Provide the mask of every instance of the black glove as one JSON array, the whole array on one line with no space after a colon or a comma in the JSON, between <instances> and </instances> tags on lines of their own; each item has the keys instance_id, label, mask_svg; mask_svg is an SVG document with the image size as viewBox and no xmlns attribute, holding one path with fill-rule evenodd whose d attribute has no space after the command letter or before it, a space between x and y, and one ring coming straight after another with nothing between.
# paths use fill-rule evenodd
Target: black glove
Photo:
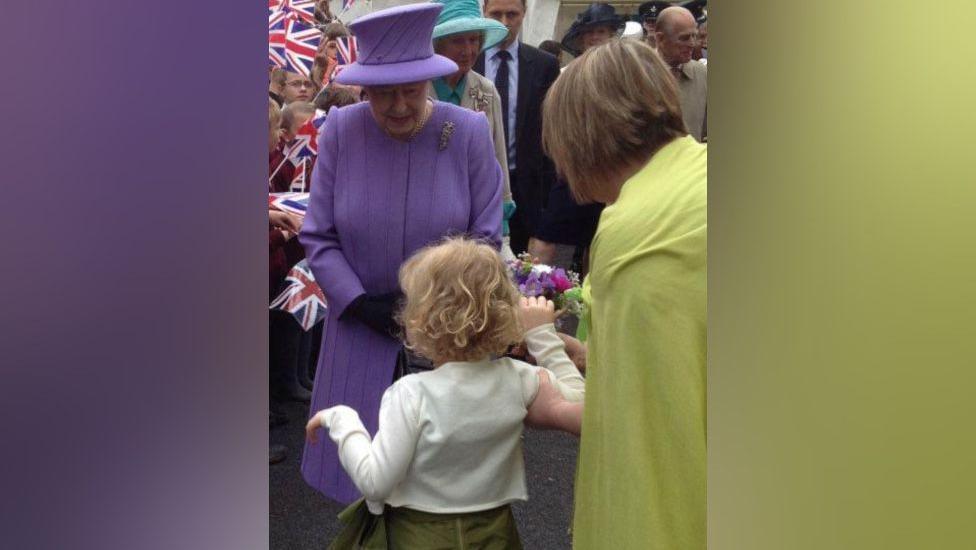
<instances>
[{"instance_id":1,"label":"black glove","mask_svg":"<svg viewBox=\"0 0 976 550\"><path fill-rule=\"evenodd\" d=\"M376 296L361 295L351 303L342 316L350 315L383 335L396 338L399 331L399 326L393 318L398 302L403 296L397 292Z\"/></svg>"}]
</instances>

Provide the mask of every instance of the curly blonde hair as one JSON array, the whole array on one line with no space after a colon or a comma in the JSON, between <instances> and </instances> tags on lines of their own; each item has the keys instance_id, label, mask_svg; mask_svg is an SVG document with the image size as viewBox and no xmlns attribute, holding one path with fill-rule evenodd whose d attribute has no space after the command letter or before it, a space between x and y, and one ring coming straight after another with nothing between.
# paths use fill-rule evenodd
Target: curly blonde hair
<instances>
[{"instance_id":1,"label":"curly blonde hair","mask_svg":"<svg viewBox=\"0 0 976 550\"><path fill-rule=\"evenodd\" d=\"M498 252L489 245L465 238L449 237L438 244L426 247L413 255L400 269L399 280L406 300L397 318L405 329L408 346L417 353L435 362L482 360L491 355L500 355L521 337L517 306L518 293Z\"/></svg>"}]
</instances>

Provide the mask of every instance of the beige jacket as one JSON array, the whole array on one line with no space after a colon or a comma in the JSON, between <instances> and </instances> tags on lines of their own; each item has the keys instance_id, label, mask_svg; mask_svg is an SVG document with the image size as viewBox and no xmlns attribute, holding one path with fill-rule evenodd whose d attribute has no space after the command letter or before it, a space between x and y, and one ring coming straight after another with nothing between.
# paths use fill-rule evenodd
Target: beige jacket
<instances>
[{"instance_id":1,"label":"beige jacket","mask_svg":"<svg viewBox=\"0 0 976 550\"><path fill-rule=\"evenodd\" d=\"M507 160L507 149L505 141L500 98L494 85L490 80L470 69L464 77L467 79L461 103L461 107L484 113L488 119L496 156L503 173L503 201L508 202L512 201ZM433 99L438 99L434 87L430 83L428 95Z\"/></svg>"},{"instance_id":2,"label":"beige jacket","mask_svg":"<svg viewBox=\"0 0 976 550\"><path fill-rule=\"evenodd\" d=\"M697 61L691 61L681 66L681 73L678 79L678 83L683 119L689 132L697 141L702 142L706 141L707 135L707 66Z\"/></svg>"}]
</instances>

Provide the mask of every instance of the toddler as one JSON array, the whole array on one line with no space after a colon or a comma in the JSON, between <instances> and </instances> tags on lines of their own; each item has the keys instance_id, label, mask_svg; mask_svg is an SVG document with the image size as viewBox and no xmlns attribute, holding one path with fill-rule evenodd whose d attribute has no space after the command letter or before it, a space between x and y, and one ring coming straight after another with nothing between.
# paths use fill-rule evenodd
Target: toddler
<instances>
[{"instance_id":1,"label":"toddler","mask_svg":"<svg viewBox=\"0 0 976 550\"><path fill-rule=\"evenodd\" d=\"M538 373L545 372L562 397L570 401L583 401L584 379L566 354L554 327L554 304L544 298L520 298L497 251L484 243L452 237L440 244L420 250L402 266L398 279L406 301L399 315L410 350L433 361L434 370L402 377L385 392L380 406L378 431L372 439L353 409L340 405L317 412L307 424L307 436L315 442L318 428L325 428L338 447L341 463L364 497L339 516L348 524L331 548L346 548L386 539L394 548L461 548L457 544L506 548L521 548L509 503L527 498L521 440L524 419L541 383ZM540 367L500 356L522 337Z\"/></svg>"}]
</instances>

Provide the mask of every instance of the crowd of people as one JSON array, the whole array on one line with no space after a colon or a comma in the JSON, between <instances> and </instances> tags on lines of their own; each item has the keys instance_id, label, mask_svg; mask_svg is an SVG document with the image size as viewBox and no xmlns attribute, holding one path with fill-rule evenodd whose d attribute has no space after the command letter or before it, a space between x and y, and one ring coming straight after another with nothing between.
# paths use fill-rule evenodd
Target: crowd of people
<instances>
[{"instance_id":1,"label":"crowd of people","mask_svg":"<svg viewBox=\"0 0 976 550\"><path fill-rule=\"evenodd\" d=\"M269 72L269 192L306 191L311 195L303 217L269 207L270 296L281 292L288 269L305 259L328 303L325 320L306 332L287 312L270 310L271 426L284 422L280 401L309 402L309 419L300 472L309 486L349 508L340 516L346 527L331 548L521 548L510 503L527 498L520 437L524 423L580 436L573 524L573 548L705 548L705 389L707 173L707 24L704 0L684 3L646 2L639 7L640 36L623 38L628 19L606 3L593 3L580 13L561 40L532 46L521 41L525 0L438 0L372 12L345 26L332 17L324 1L315 12L323 35L311 71L274 68ZM580 334L574 322L554 324L558 314L551 300L520 297L504 263L525 252L542 264L584 274ZM320 119L315 157L300 164L288 160L299 133L314 119ZM359 43L356 61L339 66L340 40L350 35ZM510 351L520 343L529 353L516 359ZM271 447L272 464L288 450Z\"/></svg>"}]
</instances>

